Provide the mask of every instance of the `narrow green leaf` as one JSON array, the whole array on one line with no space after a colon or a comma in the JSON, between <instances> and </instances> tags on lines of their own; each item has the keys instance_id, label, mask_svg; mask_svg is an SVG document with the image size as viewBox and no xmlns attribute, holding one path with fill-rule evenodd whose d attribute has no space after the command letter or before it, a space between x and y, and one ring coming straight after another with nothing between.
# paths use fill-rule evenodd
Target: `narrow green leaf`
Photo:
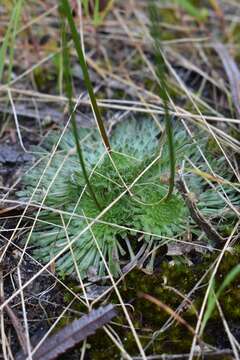
<instances>
[{"instance_id":1,"label":"narrow green leaf","mask_svg":"<svg viewBox=\"0 0 240 360\"><path fill-rule=\"evenodd\" d=\"M216 301L224 290L237 276L240 272L240 264L238 264L229 272L221 285L215 295L214 288L215 283L214 281L212 282L209 294L207 306L203 319L200 332L200 335L202 335L207 323L211 316L214 310L216 303Z\"/></svg>"},{"instance_id":2,"label":"narrow green leaf","mask_svg":"<svg viewBox=\"0 0 240 360\"><path fill-rule=\"evenodd\" d=\"M215 281L213 278L209 292L209 293L206 310L203 318L201 326L200 335L201 336L211 315L212 314L215 307L216 301L216 297L214 289L215 287Z\"/></svg>"},{"instance_id":3,"label":"narrow green leaf","mask_svg":"<svg viewBox=\"0 0 240 360\"><path fill-rule=\"evenodd\" d=\"M200 9L192 4L189 0L175 0L177 4L181 6L187 13L195 18L199 21L201 21L205 20L208 16L208 11L206 8L202 8Z\"/></svg>"},{"instance_id":4,"label":"narrow green leaf","mask_svg":"<svg viewBox=\"0 0 240 360\"><path fill-rule=\"evenodd\" d=\"M8 82L9 80L12 68L13 60L15 45L15 41L20 18L21 12L23 5L23 0L18 0L14 6L9 23L2 45L0 49L0 83L2 80L3 73L7 51L9 48L9 56L8 75Z\"/></svg>"},{"instance_id":5,"label":"narrow green leaf","mask_svg":"<svg viewBox=\"0 0 240 360\"><path fill-rule=\"evenodd\" d=\"M236 277L240 272L240 264L238 264L229 272L221 285L217 293L217 296L218 298L223 291Z\"/></svg>"}]
</instances>

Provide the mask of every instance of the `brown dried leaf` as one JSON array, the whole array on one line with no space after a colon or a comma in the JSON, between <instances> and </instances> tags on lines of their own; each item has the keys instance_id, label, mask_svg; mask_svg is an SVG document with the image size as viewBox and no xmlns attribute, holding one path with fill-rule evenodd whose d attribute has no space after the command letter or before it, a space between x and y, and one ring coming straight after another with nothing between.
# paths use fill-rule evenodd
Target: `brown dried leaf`
<instances>
[{"instance_id":1,"label":"brown dried leaf","mask_svg":"<svg viewBox=\"0 0 240 360\"><path fill-rule=\"evenodd\" d=\"M95 310L92 310L89 314L85 315L80 319L73 321L70 325L66 326L55 334L49 337L39 348L33 355L32 358L34 360L52 360L57 358L57 357L76 345L81 341L85 339L90 335L91 335L99 328L110 321L116 315L116 311L113 305L110 304ZM16 360L24 360L25 358L22 353L17 355Z\"/></svg>"}]
</instances>

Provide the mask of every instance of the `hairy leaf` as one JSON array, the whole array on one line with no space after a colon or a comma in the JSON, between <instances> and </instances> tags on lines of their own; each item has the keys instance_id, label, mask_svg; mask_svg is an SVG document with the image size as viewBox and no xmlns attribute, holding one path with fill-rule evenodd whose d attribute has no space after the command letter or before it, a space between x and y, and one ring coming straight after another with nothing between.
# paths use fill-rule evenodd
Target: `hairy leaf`
<instances>
[{"instance_id":1,"label":"hairy leaf","mask_svg":"<svg viewBox=\"0 0 240 360\"><path fill-rule=\"evenodd\" d=\"M86 216L88 222L96 218L100 212L85 187L84 177L79 167L77 155L73 150L75 146L71 133L67 133L63 138L57 152L45 172L37 191L36 186L49 158L49 151L57 140L57 134L46 140L41 149L43 155L38 164L23 180L25 187L19 194L22 200L28 200L35 191L32 201L40 204L46 195L44 206L49 208L41 212L30 240L34 248L34 255L41 261L48 262L73 240L72 251L69 249L55 260L56 270L63 276L76 274L75 262L82 277L89 277L93 275L104 276L106 271L102 257L98 250L98 244L114 277L121 274L121 267L124 266L123 258L131 261L138 250L138 232L146 232L153 236L145 235L141 241L160 241L163 236L174 237L185 231L187 224L192 221L187 207L179 192L175 190L169 202L160 202L167 192L169 177L169 152L166 143L159 149L159 139L160 129L152 119L130 119L118 124L113 130L111 137L112 150L111 154L116 168L105 151L99 134L96 130L83 129L79 132L83 152L92 185L104 210L126 189L119 177L119 173L128 188L156 157L161 152L160 160L147 170L131 188L131 195L128 191L92 226L91 230L85 231L79 238L78 234L87 226ZM204 216L217 218L221 217L221 222L216 221L213 226L224 226L223 217L233 217L233 212L226 212L226 205L221 196L223 192L223 185L217 185L215 190L207 186L203 178L189 169L185 177L188 187L196 196L198 209ZM183 159L188 158L202 171L207 171L206 164L201 158L195 145L190 144L186 132L177 125L174 132L174 139L176 151L176 166L180 167ZM215 171L219 170L226 179L233 175L227 173L223 158L217 159L209 155L208 160ZM239 203L239 195L226 183L224 190L233 204ZM201 134L199 143L204 150L208 140ZM198 227L194 226L193 231L200 235Z\"/></svg>"}]
</instances>

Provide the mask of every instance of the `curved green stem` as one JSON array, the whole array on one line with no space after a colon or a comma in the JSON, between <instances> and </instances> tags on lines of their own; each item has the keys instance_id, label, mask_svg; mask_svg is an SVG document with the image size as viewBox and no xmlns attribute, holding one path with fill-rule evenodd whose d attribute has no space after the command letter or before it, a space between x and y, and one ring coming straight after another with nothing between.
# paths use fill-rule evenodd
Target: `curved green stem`
<instances>
[{"instance_id":1,"label":"curved green stem","mask_svg":"<svg viewBox=\"0 0 240 360\"><path fill-rule=\"evenodd\" d=\"M162 54L161 43L161 35L159 27L160 21L158 14L158 10L153 0L151 0L149 7L149 15L151 23L150 28L151 35L154 41L154 52L156 67L156 72L159 82L159 93L162 100L165 114L165 125L167 137L169 153L170 172L170 176L168 192L164 199L165 201L169 200L172 194L174 189L175 175L175 162L176 164L175 155L175 150L173 132L172 122L168 106L168 96L167 83L165 78L166 74L166 70L164 58Z\"/></svg>"},{"instance_id":2,"label":"curved green stem","mask_svg":"<svg viewBox=\"0 0 240 360\"><path fill-rule=\"evenodd\" d=\"M98 201L94 191L90 182L88 174L86 169L80 144L79 140L78 135L76 120L74 116L74 112L72 112L72 125L73 133L76 145L78 155L80 164L82 169L83 175L85 179L86 184L89 192L91 196L99 210L102 210L102 207Z\"/></svg>"},{"instance_id":3,"label":"curved green stem","mask_svg":"<svg viewBox=\"0 0 240 360\"><path fill-rule=\"evenodd\" d=\"M83 156L81 147L78 136L77 124L76 122L74 109L72 101L72 80L70 62L69 57L69 53L67 45L66 30L66 26L63 20L61 29L62 34L63 58L63 69L65 88L69 103L69 108L71 119L72 128L75 142L78 156L80 164L87 187L90 194L95 203L99 210L102 210L102 208L98 201L94 191L89 180L89 177L86 168ZM61 7L59 10L61 16Z\"/></svg>"},{"instance_id":4,"label":"curved green stem","mask_svg":"<svg viewBox=\"0 0 240 360\"><path fill-rule=\"evenodd\" d=\"M102 138L106 148L108 151L111 150L110 142L109 141L104 125L101 115L95 96L91 82L88 71L88 68L84 56L79 35L72 15L72 10L69 4L69 0L61 0L61 10L63 14L66 18L68 22L70 29L75 48L77 52L78 58L82 71L85 85L88 91L88 92L92 106Z\"/></svg>"}]
</instances>

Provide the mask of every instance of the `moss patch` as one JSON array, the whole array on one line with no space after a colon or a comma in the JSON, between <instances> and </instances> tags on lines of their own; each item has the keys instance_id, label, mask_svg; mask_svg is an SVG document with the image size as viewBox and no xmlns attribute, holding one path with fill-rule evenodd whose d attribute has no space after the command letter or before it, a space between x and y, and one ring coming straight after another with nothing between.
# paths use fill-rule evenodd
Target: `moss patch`
<instances>
[{"instance_id":1,"label":"moss patch","mask_svg":"<svg viewBox=\"0 0 240 360\"><path fill-rule=\"evenodd\" d=\"M203 256L199 264L190 267L184 264L171 265L173 264L166 260L161 264L159 270L150 276L136 269L129 273L119 287L124 302L131 305L128 309L131 318L143 346L151 343L147 350L147 354L160 354L165 353L172 354L189 352L192 341L192 334L184 327L176 322L163 332L154 338L154 334L161 329L164 324L169 317L164 311L139 296L139 292L150 294L174 310L181 304L182 298L173 291L173 288L185 295L193 288L216 258L216 254L207 255ZM219 300L223 311L233 334L237 335L240 331L240 325L239 318L240 312L239 308L240 294L240 281L238 276L225 290ZM88 344L87 353L90 359L97 360L113 358L119 359L119 352L108 337L103 330L99 330L96 334L88 339ZM225 348L230 346L217 310L215 309L205 331L203 338L204 341L219 348ZM124 315L119 309L119 315L115 320L114 329L118 334L127 352L132 355L138 354L138 350L135 342ZM194 308L199 312L208 283L210 274L205 279L202 286L194 293L191 299L193 306L185 306L180 314L193 328L196 324L197 318ZM224 256L216 276L216 290L219 287L223 280L232 268L239 262L240 249L238 246L233 253L227 252ZM107 301L118 304L119 302L114 292ZM83 311L82 305L75 303L72 308Z\"/></svg>"}]
</instances>

